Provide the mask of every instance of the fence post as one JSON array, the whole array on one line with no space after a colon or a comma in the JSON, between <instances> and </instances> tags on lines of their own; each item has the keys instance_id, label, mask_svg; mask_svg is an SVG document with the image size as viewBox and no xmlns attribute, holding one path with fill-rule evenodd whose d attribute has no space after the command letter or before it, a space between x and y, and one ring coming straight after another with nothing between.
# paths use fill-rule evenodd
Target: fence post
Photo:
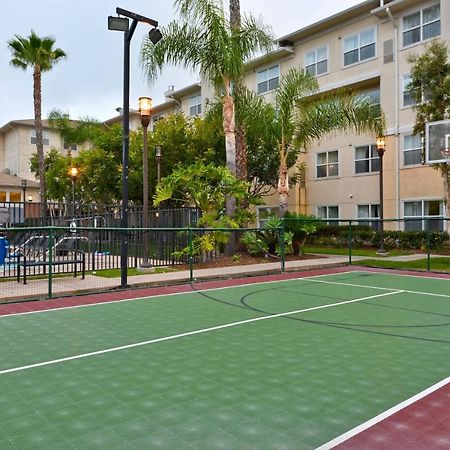
<instances>
[{"instance_id":1,"label":"fence post","mask_svg":"<svg viewBox=\"0 0 450 450\"><path fill-rule=\"evenodd\" d=\"M189 264L190 281L191 285L194 281L193 272L193 241L192 228L188 227L188 246L189 252L188 256Z\"/></svg>"},{"instance_id":2,"label":"fence post","mask_svg":"<svg viewBox=\"0 0 450 450\"><path fill-rule=\"evenodd\" d=\"M285 273L285 221L283 217L281 220L281 226L279 229L279 242L281 261L281 273Z\"/></svg>"},{"instance_id":3,"label":"fence post","mask_svg":"<svg viewBox=\"0 0 450 450\"><path fill-rule=\"evenodd\" d=\"M349 265L352 265L352 222L350 219L349 223L348 242L348 253L349 259L348 261Z\"/></svg>"},{"instance_id":4,"label":"fence post","mask_svg":"<svg viewBox=\"0 0 450 450\"><path fill-rule=\"evenodd\" d=\"M52 228L49 228L48 241L48 250L49 254L48 261L49 265L48 278L48 298L52 298L52 289L53 267L53 245L54 241L53 230Z\"/></svg>"},{"instance_id":5,"label":"fence post","mask_svg":"<svg viewBox=\"0 0 450 450\"><path fill-rule=\"evenodd\" d=\"M431 249L430 228L429 223L430 225L429 219L426 219L426 223L427 239L427 271L431 271Z\"/></svg>"}]
</instances>

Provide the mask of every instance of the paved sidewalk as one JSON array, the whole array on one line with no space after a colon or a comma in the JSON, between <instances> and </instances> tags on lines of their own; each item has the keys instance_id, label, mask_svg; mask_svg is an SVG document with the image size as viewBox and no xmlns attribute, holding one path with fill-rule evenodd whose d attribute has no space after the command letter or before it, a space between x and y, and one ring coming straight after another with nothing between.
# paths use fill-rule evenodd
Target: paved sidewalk
<instances>
[{"instance_id":1,"label":"paved sidewalk","mask_svg":"<svg viewBox=\"0 0 450 450\"><path fill-rule=\"evenodd\" d=\"M121 278L105 278L87 274L84 280L70 276L66 277L54 277L52 284L53 296L94 292L109 290L119 287ZM279 273L281 269L280 262L253 264L203 269L194 269L194 276L196 280L201 280L238 277L253 274ZM0 283L0 302L11 301L22 299L46 298L48 294L48 279L35 280L29 279L26 285L14 281ZM128 277L128 285L137 287L144 286L184 283L189 281L189 270L162 273L148 273ZM308 270L345 265L348 261L348 256L327 256L322 258L293 261L286 261L286 270ZM353 262L362 259L361 257L354 257Z\"/></svg>"}]
</instances>

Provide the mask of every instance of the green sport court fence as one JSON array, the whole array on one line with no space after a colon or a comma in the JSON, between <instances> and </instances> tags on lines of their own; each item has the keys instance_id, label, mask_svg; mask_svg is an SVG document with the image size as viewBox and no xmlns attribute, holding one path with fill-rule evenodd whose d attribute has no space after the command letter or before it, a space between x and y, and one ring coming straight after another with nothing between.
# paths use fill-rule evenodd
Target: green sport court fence
<instances>
[{"instance_id":1,"label":"green sport court fence","mask_svg":"<svg viewBox=\"0 0 450 450\"><path fill-rule=\"evenodd\" d=\"M4 229L3 234L9 243L7 255L0 268L0 302L28 299L42 299L88 291L101 292L117 288L120 283L121 239L128 240L128 268L130 285L143 285L151 283L156 279L161 284L185 281L193 282L203 267L219 267L223 262L222 256L227 239L231 236L236 243L236 255L226 264L234 266L248 263L246 256L249 252L256 263L272 262L271 270L286 271L286 262L297 258L302 251L302 258L321 258L324 262L327 254L341 255L341 263L350 265L363 263L367 265L397 268L401 268L402 261L376 259L376 250L379 245L379 221L301 220L284 219L274 228L219 229L191 228L137 228L123 229L111 227L25 227ZM406 268L412 270L450 271L448 234L443 230L447 228L448 218L419 218L404 220L385 220L385 248L394 255L403 255L407 260L410 253L421 253ZM145 257L153 266L154 272L144 272L139 270ZM148 244L148 250L144 256L144 239L146 235ZM244 269L234 275L244 276L248 273ZM221 275L226 276L230 269L225 269ZM395 231L399 226L407 231Z\"/></svg>"},{"instance_id":2,"label":"green sport court fence","mask_svg":"<svg viewBox=\"0 0 450 450\"><path fill-rule=\"evenodd\" d=\"M408 421L408 405L429 392L439 395L449 382L450 368L450 279L428 278L336 269L334 273L287 279L286 275L231 287L227 285L187 286L169 294L167 288L132 299L119 301L118 293L91 298L94 303L86 306L87 298L56 300L0 306L0 334L3 344L0 350L0 449L35 448L122 448L269 449L343 448L373 448L388 443L389 448L444 448L445 436L436 432L436 425L444 430L449 408L444 396L434 402L442 406L422 409ZM382 433L369 430L384 417ZM394 412L404 412L401 421ZM353 436L368 427L365 434Z\"/></svg>"}]
</instances>

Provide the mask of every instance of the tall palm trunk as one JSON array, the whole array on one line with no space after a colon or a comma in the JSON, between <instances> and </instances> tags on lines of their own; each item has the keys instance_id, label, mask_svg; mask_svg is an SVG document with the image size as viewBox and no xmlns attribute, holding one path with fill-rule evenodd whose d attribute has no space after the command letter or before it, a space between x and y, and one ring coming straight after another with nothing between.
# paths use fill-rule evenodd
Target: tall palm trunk
<instances>
[{"instance_id":1,"label":"tall palm trunk","mask_svg":"<svg viewBox=\"0 0 450 450\"><path fill-rule=\"evenodd\" d=\"M282 142L280 144L279 154L280 158L279 173L278 187L279 199L279 211L280 217L284 217L288 209L289 185L288 171L287 162L287 158L284 138L282 138Z\"/></svg>"},{"instance_id":2,"label":"tall palm trunk","mask_svg":"<svg viewBox=\"0 0 450 450\"><path fill-rule=\"evenodd\" d=\"M247 149L245 131L242 123L237 120L235 129L236 149L236 175L239 180L247 180L248 171L247 166ZM230 0L230 27L233 33L239 34L241 27L241 21L240 0ZM242 87L242 79L237 79L235 82L235 91L238 95Z\"/></svg>"},{"instance_id":3,"label":"tall palm trunk","mask_svg":"<svg viewBox=\"0 0 450 450\"><path fill-rule=\"evenodd\" d=\"M34 83L33 88L34 108L36 139L36 146L38 158L39 184L39 190L40 200L42 204L42 218L45 223L46 216L46 194L45 171L45 163L43 145L43 135L41 111L42 98L41 85L41 69L39 65L35 65L34 68L33 79Z\"/></svg>"},{"instance_id":4,"label":"tall palm trunk","mask_svg":"<svg viewBox=\"0 0 450 450\"><path fill-rule=\"evenodd\" d=\"M236 175L236 149L235 126L235 106L233 98L230 91L231 85L230 80L224 80L225 94L223 98L223 126L225 137L226 161L227 167L232 174ZM236 208L236 199L229 195L226 199L226 215L230 218L235 214ZM227 243L225 250L225 254L228 256L234 255L236 246L234 237L232 234Z\"/></svg>"}]
</instances>

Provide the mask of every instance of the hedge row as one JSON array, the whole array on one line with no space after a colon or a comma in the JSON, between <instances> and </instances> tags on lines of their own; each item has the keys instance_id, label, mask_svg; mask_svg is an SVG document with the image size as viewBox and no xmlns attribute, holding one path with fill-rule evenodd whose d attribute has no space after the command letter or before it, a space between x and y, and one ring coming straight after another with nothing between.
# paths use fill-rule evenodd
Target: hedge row
<instances>
[{"instance_id":1,"label":"hedge row","mask_svg":"<svg viewBox=\"0 0 450 450\"><path fill-rule=\"evenodd\" d=\"M447 232L434 231L429 233L429 237L427 231L394 231L386 230L384 233L384 244L387 249L400 249L423 250L427 250L427 242L429 238L430 249L441 249L448 243L449 237ZM307 237L307 245L319 245L335 247L339 247L348 246L349 234L349 226L324 225L320 225L314 234ZM379 232L375 231L369 227L365 226L352 227L352 246L356 248L369 247L376 247L379 243Z\"/></svg>"}]
</instances>

